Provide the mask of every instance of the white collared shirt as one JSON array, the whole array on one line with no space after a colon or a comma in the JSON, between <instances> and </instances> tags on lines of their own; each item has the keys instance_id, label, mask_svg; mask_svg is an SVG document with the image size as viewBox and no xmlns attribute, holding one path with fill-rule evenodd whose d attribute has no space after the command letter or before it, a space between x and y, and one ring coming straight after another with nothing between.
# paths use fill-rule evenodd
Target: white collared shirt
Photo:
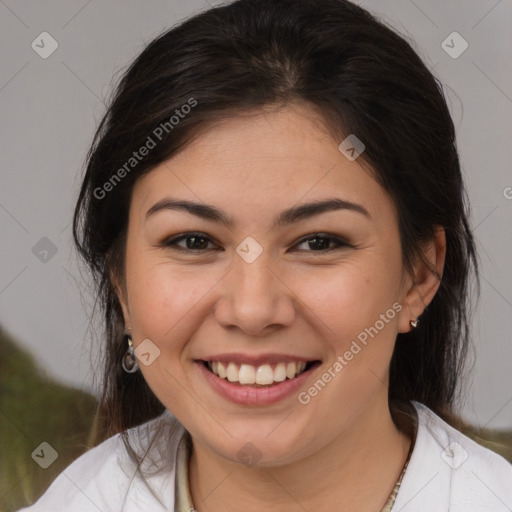
<instances>
[{"instance_id":1,"label":"white collared shirt","mask_svg":"<svg viewBox=\"0 0 512 512\"><path fill-rule=\"evenodd\" d=\"M425 406L412 401L418 414L418 430L414 448L393 507L392 512L512 512L512 465L499 455L481 446L450 426ZM164 422L169 428L170 435L159 438L168 440L171 445L161 446L155 443L151 452L156 460L155 465L146 465L148 470L160 466L164 469L146 479L160 500L161 504L138 476L127 454L120 434L110 438L81 456L63 471L36 503L17 512L164 512L175 511L176 453L185 430L169 412L165 411L161 417L129 431L131 438L139 440L142 449L159 422Z\"/></svg>"}]
</instances>

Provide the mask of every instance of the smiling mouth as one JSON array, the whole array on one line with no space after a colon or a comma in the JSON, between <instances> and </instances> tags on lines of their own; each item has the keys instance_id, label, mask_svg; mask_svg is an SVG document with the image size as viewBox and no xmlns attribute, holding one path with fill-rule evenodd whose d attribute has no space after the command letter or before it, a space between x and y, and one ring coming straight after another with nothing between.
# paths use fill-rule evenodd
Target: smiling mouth
<instances>
[{"instance_id":1,"label":"smiling mouth","mask_svg":"<svg viewBox=\"0 0 512 512\"><path fill-rule=\"evenodd\" d=\"M238 364L234 362L220 361L201 361L204 366L212 373L218 377L231 383L243 387L250 387L261 388L270 387L286 380L292 380L318 366L322 363L319 359L312 361L268 363L257 366L248 364Z\"/></svg>"}]
</instances>

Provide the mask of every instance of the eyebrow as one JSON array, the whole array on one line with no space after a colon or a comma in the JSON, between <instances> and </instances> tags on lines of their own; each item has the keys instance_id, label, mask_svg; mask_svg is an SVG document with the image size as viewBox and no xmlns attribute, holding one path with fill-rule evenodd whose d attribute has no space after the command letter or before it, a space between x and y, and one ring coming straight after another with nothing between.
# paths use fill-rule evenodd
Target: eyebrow
<instances>
[{"instance_id":1,"label":"eyebrow","mask_svg":"<svg viewBox=\"0 0 512 512\"><path fill-rule=\"evenodd\" d=\"M366 208L359 204L337 198L330 198L330 199L315 201L290 208L280 213L277 217L274 222L273 228L285 226L326 212L340 210L346 210L359 213L369 219L373 218ZM231 229L234 224L234 220L224 212L216 207L211 205L197 203L185 200L174 200L170 198L164 198L153 205L146 213L146 220L152 215L159 211L168 210L172 210L185 211L200 218L211 221L220 223Z\"/></svg>"}]
</instances>

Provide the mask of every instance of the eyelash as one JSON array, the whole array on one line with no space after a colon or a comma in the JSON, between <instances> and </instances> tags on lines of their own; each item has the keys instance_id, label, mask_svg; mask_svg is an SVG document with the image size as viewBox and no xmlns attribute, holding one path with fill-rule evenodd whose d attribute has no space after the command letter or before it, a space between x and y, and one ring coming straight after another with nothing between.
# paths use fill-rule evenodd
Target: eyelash
<instances>
[{"instance_id":1,"label":"eyelash","mask_svg":"<svg viewBox=\"0 0 512 512\"><path fill-rule=\"evenodd\" d=\"M216 249L192 249L180 247L176 244L183 240L194 237L202 238L208 240L208 242L212 242L211 238L205 234L200 232L188 232L169 239L162 242L161 246L170 248L181 252L192 253L202 253ZM301 238L296 245L299 245L310 240L318 238L336 243L336 247L332 247L325 250L300 250L299 252L325 253L340 249L344 247L353 247L339 237L332 236L327 233L313 233Z\"/></svg>"}]
</instances>

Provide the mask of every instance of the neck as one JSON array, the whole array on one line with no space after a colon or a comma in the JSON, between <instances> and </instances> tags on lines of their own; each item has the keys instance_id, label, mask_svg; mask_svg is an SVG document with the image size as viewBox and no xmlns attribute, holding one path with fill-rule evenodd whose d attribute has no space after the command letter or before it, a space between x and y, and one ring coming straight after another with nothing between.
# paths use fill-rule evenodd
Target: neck
<instances>
[{"instance_id":1,"label":"neck","mask_svg":"<svg viewBox=\"0 0 512 512\"><path fill-rule=\"evenodd\" d=\"M190 490L196 512L219 510L226 512L260 510L286 512L296 511L301 507L305 510L352 510L356 511L381 510L400 475L408 455L412 440L396 428L391 418L387 403L381 400L383 405L366 410L351 427L314 454L286 466L274 467L256 467L249 468L216 455L194 439L189 471Z\"/></svg>"}]
</instances>

